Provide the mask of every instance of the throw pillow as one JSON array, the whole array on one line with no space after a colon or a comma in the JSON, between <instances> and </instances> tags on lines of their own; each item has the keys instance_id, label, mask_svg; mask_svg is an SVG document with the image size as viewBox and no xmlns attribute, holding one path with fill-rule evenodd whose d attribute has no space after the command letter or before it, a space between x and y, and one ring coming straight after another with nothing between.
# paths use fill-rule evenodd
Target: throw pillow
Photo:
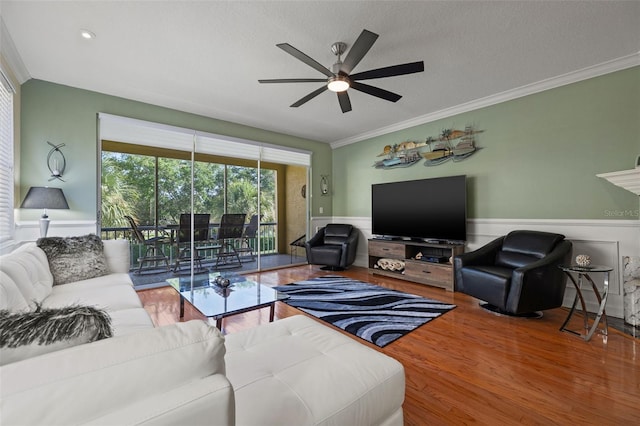
<instances>
[{"instance_id":1,"label":"throw pillow","mask_svg":"<svg viewBox=\"0 0 640 426\"><path fill-rule=\"evenodd\" d=\"M59 285L68 283L97 277L105 275L109 273L102 240L97 236L93 234L75 237L51 237L38 239L37 244L46 254L48 259L50 270L53 276L53 285Z\"/></svg>"},{"instance_id":2,"label":"throw pillow","mask_svg":"<svg viewBox=\"0 0 640 426\"><path fill-rule=\"evenodd\" d=\"M62 308L43 308L39 304L33 312L12 312L5 310L0 310L0 365L6 364L61 349L110 337L112 336L111 317L104 311L93 307L76 305Z\"/></svg>"}]
</instances>

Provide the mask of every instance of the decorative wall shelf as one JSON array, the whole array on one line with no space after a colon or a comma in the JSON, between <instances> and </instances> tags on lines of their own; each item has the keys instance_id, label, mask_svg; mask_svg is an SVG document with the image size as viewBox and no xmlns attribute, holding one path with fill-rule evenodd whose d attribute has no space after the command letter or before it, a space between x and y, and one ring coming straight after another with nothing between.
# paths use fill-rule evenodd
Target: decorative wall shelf
<instances>
[{"instance_id":1,"label":"decorative wall shelf","mask_svg":"<svg viewBox=\"0 0 640 426\"><path fill-rule=\"evenodd\" d=\"M424 166L433 166L441 164L449 160L456 162L462 161L472 155L480 148L475 145L475 134L484 132L484 130L474 130L471 125L467 125L464 130L444 129L438 137L428 137L425 142L407 141L392 145L386 145L381 153L377 157L385 157L381 160L375 161L373 166L378 169L389 169L401 167L408 167L414 165L424 157L425 161ZM428 149L428 152L423 152L424 149Z\"/></svg>"},{"instance_id":2,"label":"decorative wall shelf","mask_svg":"<svg viewBox=\"0 0 640 426\"><path fill-rule=\"evenodd\" d=\"M596 176L607 180L611 183L615 185L623 188L637 195L640 195L640 167L636 167L635 169L613 172L598 174Z\"/></svg>"}]
</instances>

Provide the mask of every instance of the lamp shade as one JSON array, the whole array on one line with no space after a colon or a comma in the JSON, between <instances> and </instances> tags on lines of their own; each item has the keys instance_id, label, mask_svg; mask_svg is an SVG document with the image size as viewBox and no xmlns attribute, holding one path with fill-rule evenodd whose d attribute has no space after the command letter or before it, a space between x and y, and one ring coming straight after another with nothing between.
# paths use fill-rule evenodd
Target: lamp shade
<instances>
[{"instance_id":1,"label":"lamp shade","mask_svg":"<svg viewBox=\"0 0 640 426\"><path fill-rule=\"evenodd\" d=\"M31 209L44 209L43 214L40 219L40 234L44 239L47 235L49 224L49 219L47 213L47 209L70 209L63 192L60 188L40 187L31 187L27 193L20 207L20 208Z\"/></svg>"},{"instance_id":2,"label":"lamp shade","mask_svg":"<svg viewBox=\"0 0 640 426\"><path fill-rule=\"evenodd\" d=\"M61 188L41 187L31 187L27 193L20 207L20 208L31 209L69 209L68 203Z\"/></svg>"}]
</instances>

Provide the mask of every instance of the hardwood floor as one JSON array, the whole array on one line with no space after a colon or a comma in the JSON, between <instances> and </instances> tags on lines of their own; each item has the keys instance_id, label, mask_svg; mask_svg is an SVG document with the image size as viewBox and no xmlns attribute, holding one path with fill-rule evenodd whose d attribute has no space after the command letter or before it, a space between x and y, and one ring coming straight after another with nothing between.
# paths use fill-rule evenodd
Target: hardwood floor
<instances>
[{"instance_id":1,"label":"hardwood floor","mask_svg":"<svg viewBox=\"0 0 640 426\"><path fill-rule=\"evenodd\" d=\"M546 310L543 318L538 320L512 318L487 313L478 306L478 301L464 294L447 292L441 289L368 274L365 268L354 267L338 274L394 289L454 304L458 307L381 349L360 341L400 361L405 366L406 388L404 411L406 425L470 424L513 425L583 424L604 425L640 424L640 340L610 328L608 338L596 333L589 343L569 333L558 331L567 313L565 309ZM179 321L178 296L172 288L139 291L143 304L158 326ZM265 285L279 285L327 274L316 266L305 265L247 276ZM268 322L268 308L224 319L227 334ZM276 319L298 314L298 310L278 301L276 308ZM185 320L203 318L194 308L185 305ZM572 325L577 330L580 325L578 317Z\"/></svg>"}]
</instances>

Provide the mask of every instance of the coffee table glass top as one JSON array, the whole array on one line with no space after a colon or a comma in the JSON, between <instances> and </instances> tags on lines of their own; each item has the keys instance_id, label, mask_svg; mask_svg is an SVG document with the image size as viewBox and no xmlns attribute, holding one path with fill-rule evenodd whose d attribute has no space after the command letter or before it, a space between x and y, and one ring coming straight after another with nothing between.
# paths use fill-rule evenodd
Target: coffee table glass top
<instances>
[{"instance_id":1,"label":"coffee table glass top","mask_svg":"<svg viewBox=\"0 0 640 426\"><path fill-rule=\"evenodd\" d=\"M259 284L240 275L234 274L222 274L218 272L207 274L199 274L193 277L193 288L191 284L191 277L180 277L167 279L167 283L180 293L181 297L190 303L204 315L211 318L217 318L231 315L251 309L255 309L271 305L277 301L287 298L284 294L279 293L270 287ZM224 288L215 284L215 280L220 274L231 281L229 287Z\"/></svg>"}]
</instances>

